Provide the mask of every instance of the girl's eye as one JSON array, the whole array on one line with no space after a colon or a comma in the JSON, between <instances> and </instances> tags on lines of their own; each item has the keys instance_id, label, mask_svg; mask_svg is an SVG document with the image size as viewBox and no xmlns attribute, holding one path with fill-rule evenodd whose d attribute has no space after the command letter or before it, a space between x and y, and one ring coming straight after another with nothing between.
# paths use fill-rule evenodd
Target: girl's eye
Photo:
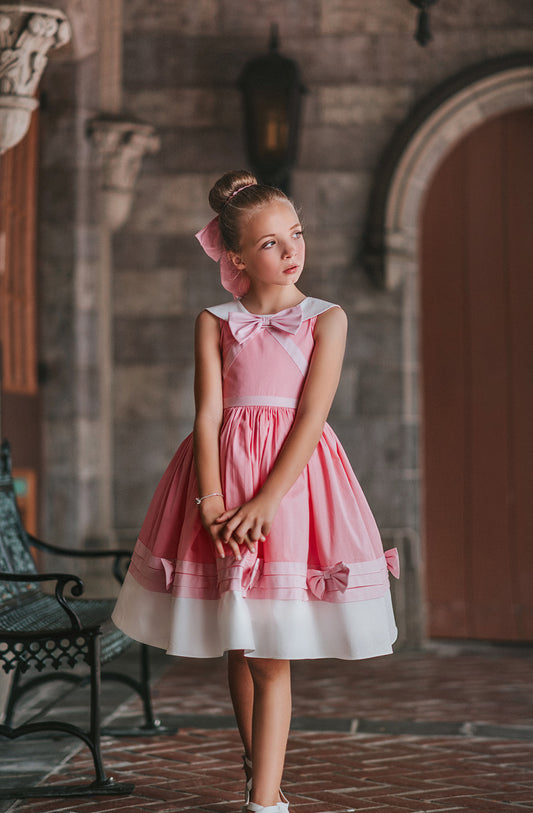
<instances>
[{"instance_id":1,"label":"girl's eye","mask_svg":"<svg viewBox=\"0 0 533 813\"><path fill-rule=\"evenodd\" d=\"M303 237L303 230L299 230L295 232L294 231L293 235L295 238L299 238L298 239Z\"/></svg>"},{"instance_id":2,"label":"girl's eye","mask_svg":"<svg viewBox=\"0 0 533 813\"><path fill-rule=\"evenodd\" d=\"M273 240L271 240L263 244L262 248L269 248L273 246L275 241Z\"/></svg>"}]
</instances>

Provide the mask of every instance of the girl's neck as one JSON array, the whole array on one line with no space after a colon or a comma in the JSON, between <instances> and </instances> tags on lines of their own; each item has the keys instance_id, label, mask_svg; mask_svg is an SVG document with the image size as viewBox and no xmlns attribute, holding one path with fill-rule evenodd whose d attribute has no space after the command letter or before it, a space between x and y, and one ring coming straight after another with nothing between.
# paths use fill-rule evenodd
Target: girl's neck
<instances>
[{"instance_id":1,"label":"girl's neck","mask_svg":"<svg viewBox=\"0 0 533 813\"><path fill-rule=\"evenodd\" d=\"M284 288L280 290L268 291L262 290L260 291L251 289L242 297L241 302L244 307L249 311L258 315L272 314L292 307L300 303L306 298L304 294L293 285L290 289Z\"/></svg>"}]
</instances>

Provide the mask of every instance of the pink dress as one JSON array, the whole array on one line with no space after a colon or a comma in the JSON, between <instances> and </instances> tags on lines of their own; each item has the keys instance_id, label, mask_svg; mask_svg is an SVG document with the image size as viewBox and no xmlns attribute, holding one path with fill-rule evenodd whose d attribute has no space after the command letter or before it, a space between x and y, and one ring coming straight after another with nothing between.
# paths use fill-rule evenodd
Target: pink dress
<instances>
[{"instance_id":1,"label":"pink dress","mask_svg":"<svg viewBox=\"0 0 533 813\"><path fill-rule=\"evenodd\" d=\"M182 442L158 485L141 530L113 616L116 625L134 639L165 649L170 654L197 657L216 657L231 649L243 650L251 657L303 659L328 657L358 659L390 653L397 634L390 597L388 569L398 576L398 557L396 549L384 553L378 528L344 451L328 423L304 471L282 499L266 542L258 544L254 554L244 549L242 562L229 555L223 560L215 558L211 541L201 524L195 498L198 494L193 457L192 434ZM220 320L224 410L220 439L220 467L226 507L234 507L251 498L267 477L290 430L314 346L314 329L318 315L336 305L308 297L300 305L266 317L252 314L238 301L207 309Z\"/></svg>"}]
</instances>

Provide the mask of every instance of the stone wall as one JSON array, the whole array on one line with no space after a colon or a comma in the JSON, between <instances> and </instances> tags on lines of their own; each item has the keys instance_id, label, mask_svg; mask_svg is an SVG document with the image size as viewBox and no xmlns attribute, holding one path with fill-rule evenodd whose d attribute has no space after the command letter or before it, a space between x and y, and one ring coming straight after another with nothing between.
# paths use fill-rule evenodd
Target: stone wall
<instances>
[{"instance_id":1,"label":"stone wall","mask_svg":"<svg viewBox=\"0 0 533 813\"><path fill-rule=\"evenodd\" d=\"M402 291L376 291L359 262L368 194L383 150L414 105L441 82L466 67L500 55L533 49L533 6L520 0L442 0L431 13L434 41L424 49L413 40L417 12L407 0L190 0L124 0L123 111L155 125L161 138L161 151L145 160L131 216L114 238L115 523L120 538L133 541L156 483L172 453L193 423L193 323L199 309L229 298L218 282L216 266L204 256L192 235L211 217L206 195L214 179L225 170L245 165L238 77L247 59L266 51L270 22L279 23L282 52L298 61L307 87L298 166L293 175L293 194L305 223L308 260L301 286L306 293L342 303L349 316L350 330L342 381L330 417L350 457L386 538L407 540L404 561L411 570L412 584L420 585L420 492L417 426L404 420L402 398ZM90 211L91 176L76 171L86 148L78 138L72 160L53 151L62 116L56 115L52 133L46 123L43 171L49 189L41 217L47 238L44 274L46 314L57 315L44 330L47 359L56 362L57 377L47 394L47 421L58 425L65 438L73 429L68 405L72 392L68 315L74 291L71 268L91 249L90 228L60 236L58 225L68 214L68 198L52 194L58 179L56 162L67 163L65 193L78 196L83 183ZM56 462L67 447L56 442L46 465L60 477L61 465L75 469L77 461ZM408 624L411 641L420 634L420 622ZM51 483L51 505L63 491ZM81 116L71 116L65 127L79 126ZM55 93L55 76L49 73L50 95Z\"/></svg>"},{"instance_id":2,"label":"stone wall","mask_svg":"<svg viewBox=\"0 0 533 813\"><path fill-rule=\"evenodd\" d=\"M98 108L98 69L97 41L93 36L92 46L78 51L74 42L51 61L41 84L41 148L38 209L39 225L37 238L39 287L39 356L42 367L44 470L42 518L42 532L51 541L74 548L81 546L92 531L97 504L96 458L99 453L91 430L100 410L97 348L98 322L97 283L100 259L98 220L98 181L94 159L86 133L87 122Z\"/></svg>"}]
</instances>

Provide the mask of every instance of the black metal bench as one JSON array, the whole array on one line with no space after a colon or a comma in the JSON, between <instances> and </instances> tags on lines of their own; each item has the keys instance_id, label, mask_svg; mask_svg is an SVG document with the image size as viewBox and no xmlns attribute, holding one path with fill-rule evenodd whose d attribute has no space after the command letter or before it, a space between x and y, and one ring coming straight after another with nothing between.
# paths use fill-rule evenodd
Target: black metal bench
<instances>
[{"instance_id":1,"label":"black metal bench","mask_svg":"<svg viewBox=\"0 0 533 813\"><path fill-rule=\"evenodd\" d=\"M30 549L34 548L63 556L94 559L105 557L111 559L113 575L120 583L131 553L125 550L71 551L45 543L26 532L17 507L12 473L9 444L4 440L0 453L0 663L5 673L13 673L0 735L12 739L25 735L45 732L70 734L81 739L90 749L94 765L95 779L90 784L27 786L0 790L0 798L21 798L51 796L126 794L133 790L133 784L118 783L105 774L100 747L101 729L100 694L101 680L119 680L138 693L143 702L144 722L139 729L113 730L113 736L143 734L172 733L176 729L163 728L153 714L149 681L150 677L148 647L140 645L140 676L138 680L122 672L101 670L101 666L124 652L134 642L113 626L110 618L115 599L83 599L83 581L73 573L38 573ZM19 699L42 684L53 680L63 680L75 685L90 682L89 724L86 730L73 723L50 719L13 726L13 719ZM40 673L28 679L22 679L31 667ZM42 590L43 582L54 586L53 595ZM89 672L74 668L84 661L89 667ZM47 667L56 671L40 674Z\"/></svg>"}]
</instances>

